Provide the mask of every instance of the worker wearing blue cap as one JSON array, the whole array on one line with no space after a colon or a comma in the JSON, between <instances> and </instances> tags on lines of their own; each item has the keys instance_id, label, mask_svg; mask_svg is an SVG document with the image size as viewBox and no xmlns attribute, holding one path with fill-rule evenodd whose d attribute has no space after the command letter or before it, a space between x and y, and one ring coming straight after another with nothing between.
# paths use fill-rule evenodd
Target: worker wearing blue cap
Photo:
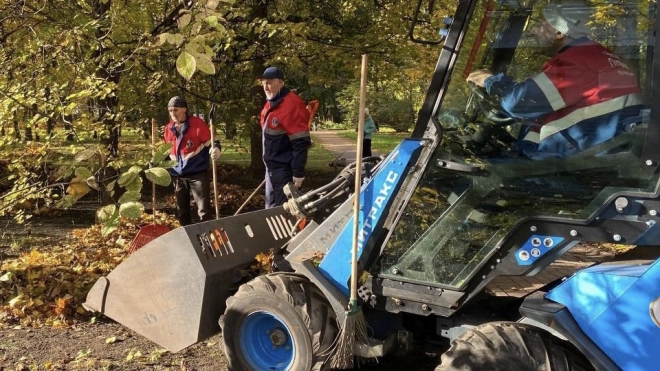
<instances>
[{"instance_id":1,"label":"worker wearing blue cap","mask_svg":"<svg viewBox=\"0 0 660 371\"><path fill-rule=\"evenodd\" d=\"M260 122L263 133L262 139L263 147L263 159L266 166L266 189L265 194L266 208L276 207L285 203L287 199L283 191L283 186L292 181L300 189L305 176L305 167L307 160L307 153L311 142L309 130L309 114L303 100L285 86L284 79L284 73L278 67L268 67L260 77L267 100L260 115Z\"/></svg>"}]
</instances>

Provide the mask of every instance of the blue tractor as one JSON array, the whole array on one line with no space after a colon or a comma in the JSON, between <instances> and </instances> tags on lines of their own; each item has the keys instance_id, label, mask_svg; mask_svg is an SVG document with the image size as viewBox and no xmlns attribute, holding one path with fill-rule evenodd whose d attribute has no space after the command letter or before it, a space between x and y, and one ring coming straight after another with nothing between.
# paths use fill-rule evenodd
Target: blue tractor
<instances>
[{"instance_id":1,"label":"blue tractor","mask_svg":"<svg viewBox=\"0 0 660 371\"><path fill-rule=\"evenodd\" d=\"M414 13L410 38L442 50L411 136L387 156L364 158L360 167L348 164L331 183L303 194L289 187L286 205L174 229L133 254L107 276L99 279L87 295L86 308L102 313L175 353L222 331L223 347L231 370L326 370L347 312L354 223L358 223L359 304L370 328L369 341L355 343L353 356L376 357L407 352L419 346L442 351L437 370L655 370L660 362L660 279L658 223L660 219L660 110L651 103L660 100L660 89L653 82L660 65L656 58L657 3L647 0L627 2L562 3L568 20L589 29L590 36L619 57L613 67L624 65L635 75L639 90L635 114L616 123L608 136L601 135L598 111L590 116L592 133L601 137L585 146L580 141L571 152L531 159L520 147L520 132L536 119L516 117L504 108L501 98L465 81L472 71L483 68L520 79L542 69L544 51L526 35L533 22L544 17L545 3L534 1L488 0L461 0L438 40L421 39L425 34L414 26L433 13L433 1L423 5L420 0ZM272 254L276 270L256 276L250 267L258 253ZM354 220L352 183L357 175L361 180L359 218ZM604 244L630 250L614 255L592 246ZM600 83L608 78L606 70L596 72Z\"/></svg>"}]
</instances>

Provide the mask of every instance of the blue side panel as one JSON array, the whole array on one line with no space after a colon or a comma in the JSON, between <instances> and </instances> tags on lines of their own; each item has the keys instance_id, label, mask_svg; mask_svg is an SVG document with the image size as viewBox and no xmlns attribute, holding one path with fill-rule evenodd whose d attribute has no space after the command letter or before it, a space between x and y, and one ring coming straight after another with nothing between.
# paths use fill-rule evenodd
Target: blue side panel
<instances>
[{"instance_id":1,"label":"blue side panel","mask_svg":"<svg viewBox=\"0 0 660 371\"><path fill-rule=\"evenodd\" d=\"M420 139L405 139L384 161L383 165L372 178L364 183L360 192L360 207L358 231L358 260L360 260L365 246L372 235L391 199L396 194L395 190L405 178L404 173L413 154L420 146ZM318 268L322 275L331 282L348 297L349 291L349 280L351 272L351 253L352 249L354 217L352 216L321 262Z\"/></svg>"},{"instance_id":2,"label":"blue side panel","mask_svg":"<svg viewBox=\"0 0 660 371\"><path fill-rule=\"evenodd\" d=\"M654 322L650 314L651 303L660 296L660 260L652 264L640 265L602 265L588 268L579 272L546 295L547 298L566 306L580 327L589 338L623 370L627 371L660 369L660 329Z\"/></svg>"},{"instance_id":3,"label":"blue side panel","mask_svg":"<svg viewBox=\"0 0 660 371\"><path fill-rule=\"evenodd\" d=\"M538 259L544 255L554 247L563 241L563 237L550 236L536 235L532 235L528 240L516 253L516 260L519 265L524 266L533 265Z\"/></svg>"}]
</instances>

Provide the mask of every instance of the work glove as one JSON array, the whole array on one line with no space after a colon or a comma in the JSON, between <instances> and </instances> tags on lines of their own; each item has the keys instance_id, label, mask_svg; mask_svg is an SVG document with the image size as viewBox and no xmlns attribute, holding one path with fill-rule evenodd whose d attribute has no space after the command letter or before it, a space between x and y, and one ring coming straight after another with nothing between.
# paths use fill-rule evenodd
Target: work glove
<instances>
[{"instance_id":1,"label":"work glove","mask_svg":"<svg viewBox=\"0 0 660 371\"><path fill-rule=\"evenodd\" d=\"M304 180L304 177L299 177L301 178L295 177L293 177L293 182L294 184L297 188L301 188L302 184Z\"/></svg>"},{"instance_id":2,"label":"work glove","mask_svg":"<svg viewBox=\"0 0 660 371\"><path fill-rule=\"evenodd\" d=\"M213 160L217 160L220 158L221 152L219 148L214 146L210 149L209 153Z\"/></svg>"}]
</instances>

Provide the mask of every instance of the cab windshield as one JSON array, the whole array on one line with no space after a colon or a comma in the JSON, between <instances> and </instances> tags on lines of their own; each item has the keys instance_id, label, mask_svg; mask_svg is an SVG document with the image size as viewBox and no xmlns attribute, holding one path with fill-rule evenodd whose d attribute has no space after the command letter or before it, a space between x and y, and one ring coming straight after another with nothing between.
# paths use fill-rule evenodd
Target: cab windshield
<instances>
[{"instance_id":1,"label":"cab windshield","mask_svg":"<svg viewBox=\"0 0 660 371\"><path fill-rule=\"evenodd\" d=\"M508 233L525 218L544 218L589 220L605 202L620 193L653 193L659 180L642 155L649 123L652 82L655 3L647 1L592 5L582 3L512 2L483 0L476 6L451 72L451 79L434 114L440 130L441 141L384 249L380 263L379 275L461 289L485 260L500 247ZM457 163L470 170L451 170L442 165L448 162ZM481 81L472 74L476 71L483 73Z\"/></svg>"}]
</instances>

